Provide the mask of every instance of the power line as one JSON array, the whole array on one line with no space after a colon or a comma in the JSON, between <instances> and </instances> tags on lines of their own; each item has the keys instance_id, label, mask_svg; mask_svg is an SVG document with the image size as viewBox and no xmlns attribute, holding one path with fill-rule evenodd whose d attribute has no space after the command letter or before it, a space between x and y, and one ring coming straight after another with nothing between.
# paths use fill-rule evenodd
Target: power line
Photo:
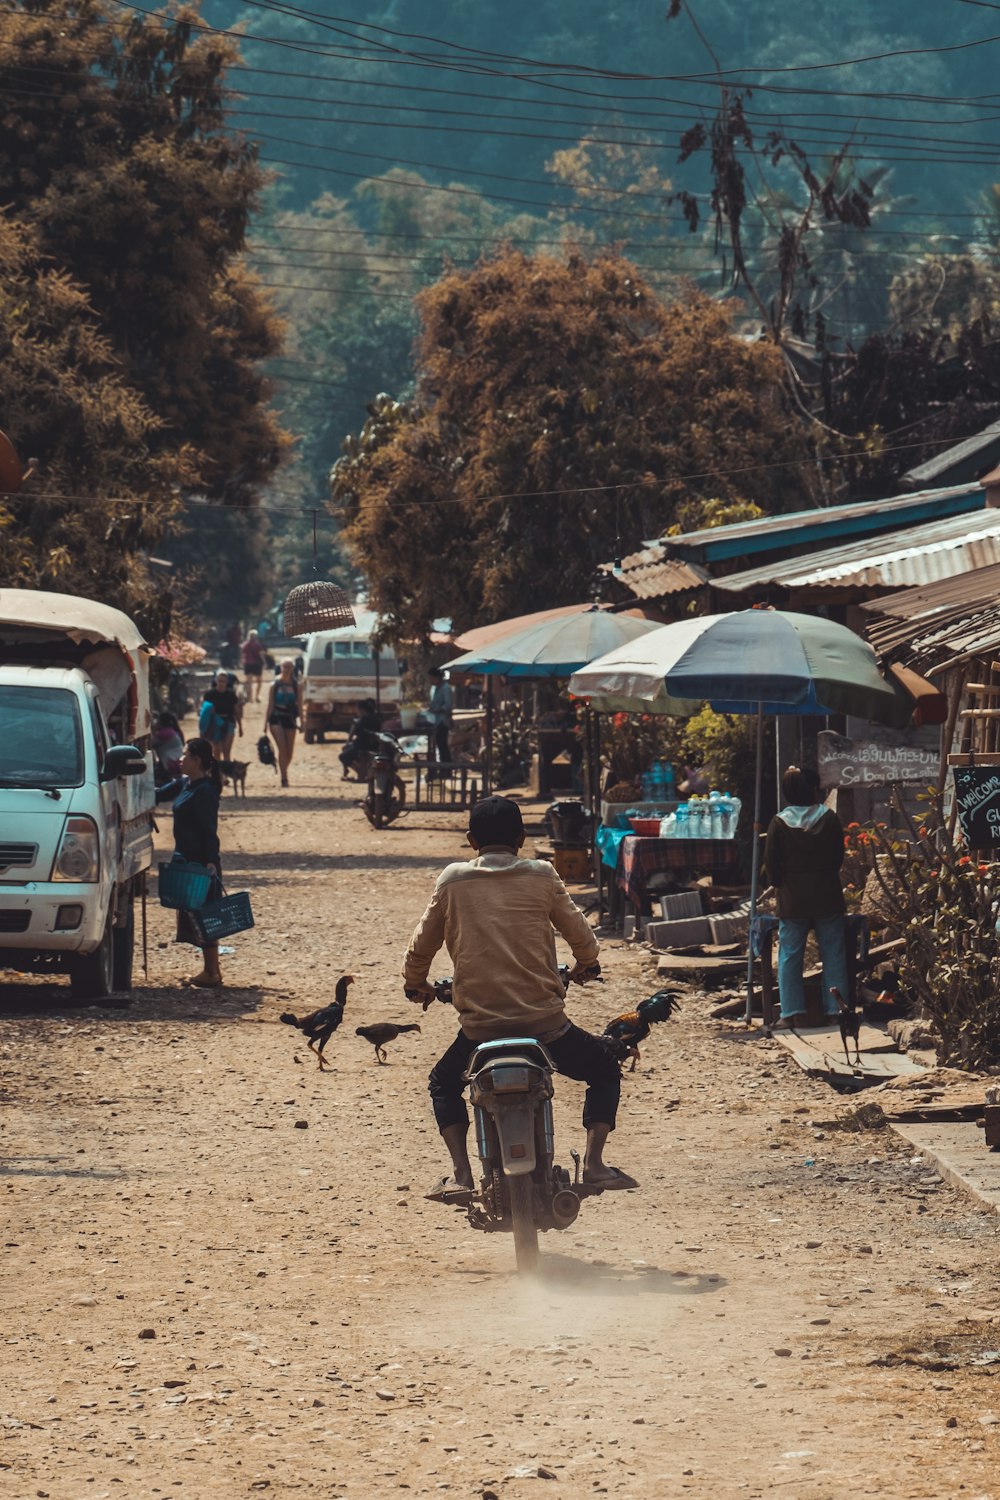
<instances>
[{"instance_id":1,"label":"power line","mask_svg":"<svg viewBox=\"0 0 1000 1500\"><path fill-rule=\"evenodd\" d=\"M895 100L910 102L950 104L967 103L980 107L988 100L995 106L999 96L993 94L957 100L936 95L870 90L791 88L785 85L758 82L748 86L759 92L806 97L872 98L880 101ZM427 68L434 70L500 77L517 81L534 81L557 92L597 99L609 105L617 96L592 90L578 89L517 73L510 74L487 68L459 67L453 62L444 64L434 59L393 56L391 60L399 66ZM313 47L258 33L252 38L256 42L325 59L343 57L360 62L385 62L388 55L364 56L341 52L329 47ZM718 74L667 74L661 75L604 73L594 70L588 76L630 82L671 81L715 88L718 84ZM226 36L245 44L246 34L189 22L192 30L208 34ZM157 13L125 0L114 0L118 6L155 21ZM838 64L827 64L822 66L848 65L848 59Z\"/></svg>"},{"instance_id":2,"label":"power line","mask_svg":"<svg viewBox=\"0 0 1000 1500\"><path fill-rule=\"evenodd\" d=\"M663 478L638 478L622 483L486 494L472 497L481 505L502 501L570 498L640 488L654 488L672 482L688 482L704 479L738 477L760 472L817 467L871 456L867 447L859 447L856 451L724 468L718 468L674 474ZM197 509L225 510L232 516L282 514L302 516L331 514L330 501L326 499L294 509L259 505L235 506L191 496L173 495L169 499ZM0 509L12 503L52 500L78 501L84 504L119 504L139 507L150 502L134 496L96 496L68 492L31 490L11 495L0 495ZM879 455L937 447L950 448L968 439L949 437L885 446ZM467 504L467 500L457 496L442 499L412 500L389 504L389 509L412 505ZM283 493L270 487L269 493Z\"/></svg>"}]
</instances>

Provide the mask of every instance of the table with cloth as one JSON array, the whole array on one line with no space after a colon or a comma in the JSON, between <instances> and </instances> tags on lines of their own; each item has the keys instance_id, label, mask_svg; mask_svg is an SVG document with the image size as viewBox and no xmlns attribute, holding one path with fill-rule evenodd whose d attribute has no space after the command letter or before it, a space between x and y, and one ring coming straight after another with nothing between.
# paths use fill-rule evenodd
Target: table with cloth
<instances>
[{"instance_id":1,"label":"table with cloth","mask_svg":"<svg viewBox=\"0 0 1000 1500\"><path fill-rule=\"evenodd\" d=\"M676 839L640 836L626 833L620 842L616 876L616 884L640 916L648 913L646 886L650 875L658 871L683 871L714 875L736 867L739 861L739 851L735 840L696 839Z\"/></svg>"}]
</instances>

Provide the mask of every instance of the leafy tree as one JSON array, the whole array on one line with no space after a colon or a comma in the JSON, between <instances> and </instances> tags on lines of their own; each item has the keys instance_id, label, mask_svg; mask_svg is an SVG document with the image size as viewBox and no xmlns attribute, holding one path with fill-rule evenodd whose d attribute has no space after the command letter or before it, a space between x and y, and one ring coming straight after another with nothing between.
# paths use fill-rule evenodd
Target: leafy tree
<instances>
[{"instance_id":1,"label":"leafy tree","mask_svg":"<svg viewBox=\"0 0 1000 1500\"><path fill-rule=\"evenodd\" d=\"M194 478L189 454L183 446L156 452L161 425L144 401L120 378L119 363L82 290L40 256L29 233L0 218L0 406L6 428L15 436L21 460L37 459L37 472L18 494L0 498L0 583L92 595L130 610L155 640L166 629L169 602L152 586L140 556L160 538L177 513L176 488Z\"/></svg>"},{"instance_id":2,"label":"leafy tree","mask_svg":"<svg viewBox=\"0 0 1000 1500\"><path fill-rule=\"evenodd\" d=\"M371 582L373 599L399 635L422 635L436 616L451 615L457 627L588 597L600 561L659 533L675 519L678 506L700 495L725 500L742 499L749 468L760 505L772 510L803 494L797 469L806 445L782 404L780 359L773 347L734 338L731 309L694 292L671 306L660 304L631 263L609 253L589 261L574 251L559 259L505 250L468 272L451 272L417 298L422 320L415 403L374 402L361 436L349 438L332 475L332 495L345 517L345 542Z\"/></svg>"},{"instance_id":3,"label":"leafy tree","mask_svg":"<svg viewBox=\"0 0 1000 1500\"><path fill-rule=\"evenodd\" d=\"M104 597L120 588L122 570L139 579L139 553L160 535L181 488L231 503L249 505L280 462L288 442L268 404L269 386L259 363L278 350L281 326L241 261L247 226L265 179L253 145L226 128L224 76L237 55L233 47L194 35L192 10L150 20L132 19L98 0L0 0L0 201L7 224L17 227L36 266L25 273L51 299L58 284L64 297L75 296L92 354L136 416L106 453L68 452L54 431L34 448L41 464L31 493L63 494L62 522L78 535L86 530L90 588ZM143 493L142 524L117 525L92 535L91 503ZM11 535L24 533L34 575L50 577L55 563L43 556L48 535L37 533L37 512L21 504L12 509ZM72 380L81 358L70 328L40 358L55 382ZM12 419L9 406L3 416L23 449L32 425ZM83 441L97 441L101 430L95 419L78 434ZM44 381L29 392L32 404L45 403ZM135 477L149 475L145 491Z\"/></svg>"}]
</instances>

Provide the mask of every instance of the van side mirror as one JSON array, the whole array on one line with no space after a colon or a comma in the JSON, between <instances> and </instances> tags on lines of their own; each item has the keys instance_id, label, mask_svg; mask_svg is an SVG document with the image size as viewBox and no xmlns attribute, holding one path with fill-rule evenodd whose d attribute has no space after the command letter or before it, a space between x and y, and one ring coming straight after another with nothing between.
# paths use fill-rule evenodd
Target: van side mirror
<instances>
[{"instance_id":1,"label":"van side mirror","mask_svg":"<svg viewBox=\"0 0 1000 1500\"><path fill-rule=\"evenodd\" d=\"M147 769L147 762L145 756L135 745L122 745L109 748L106 753L100 777L101 781L105 782L125 776L142 775Z\"/></svg>"}]
</instances>

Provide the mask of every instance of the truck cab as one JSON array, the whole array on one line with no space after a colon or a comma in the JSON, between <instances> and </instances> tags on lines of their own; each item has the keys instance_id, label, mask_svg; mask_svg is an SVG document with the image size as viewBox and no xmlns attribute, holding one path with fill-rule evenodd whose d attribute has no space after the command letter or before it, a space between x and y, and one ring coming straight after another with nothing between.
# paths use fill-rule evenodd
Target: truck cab
<instances>
[{"instance_id":1,"label":"truck cab","mask_svg":"<svg viewBox=\"0 0 1000 1500\"><path fill-rule=\"evenodd\" d=\"M43 973L68 972L75 996L96 1001L131 989L135 899L152 859L152 816L155 803L148 691L148 659L151 654L135 624L118 611L77 597L0 588L0 967Z\"/></svg>"}]
</instances>

